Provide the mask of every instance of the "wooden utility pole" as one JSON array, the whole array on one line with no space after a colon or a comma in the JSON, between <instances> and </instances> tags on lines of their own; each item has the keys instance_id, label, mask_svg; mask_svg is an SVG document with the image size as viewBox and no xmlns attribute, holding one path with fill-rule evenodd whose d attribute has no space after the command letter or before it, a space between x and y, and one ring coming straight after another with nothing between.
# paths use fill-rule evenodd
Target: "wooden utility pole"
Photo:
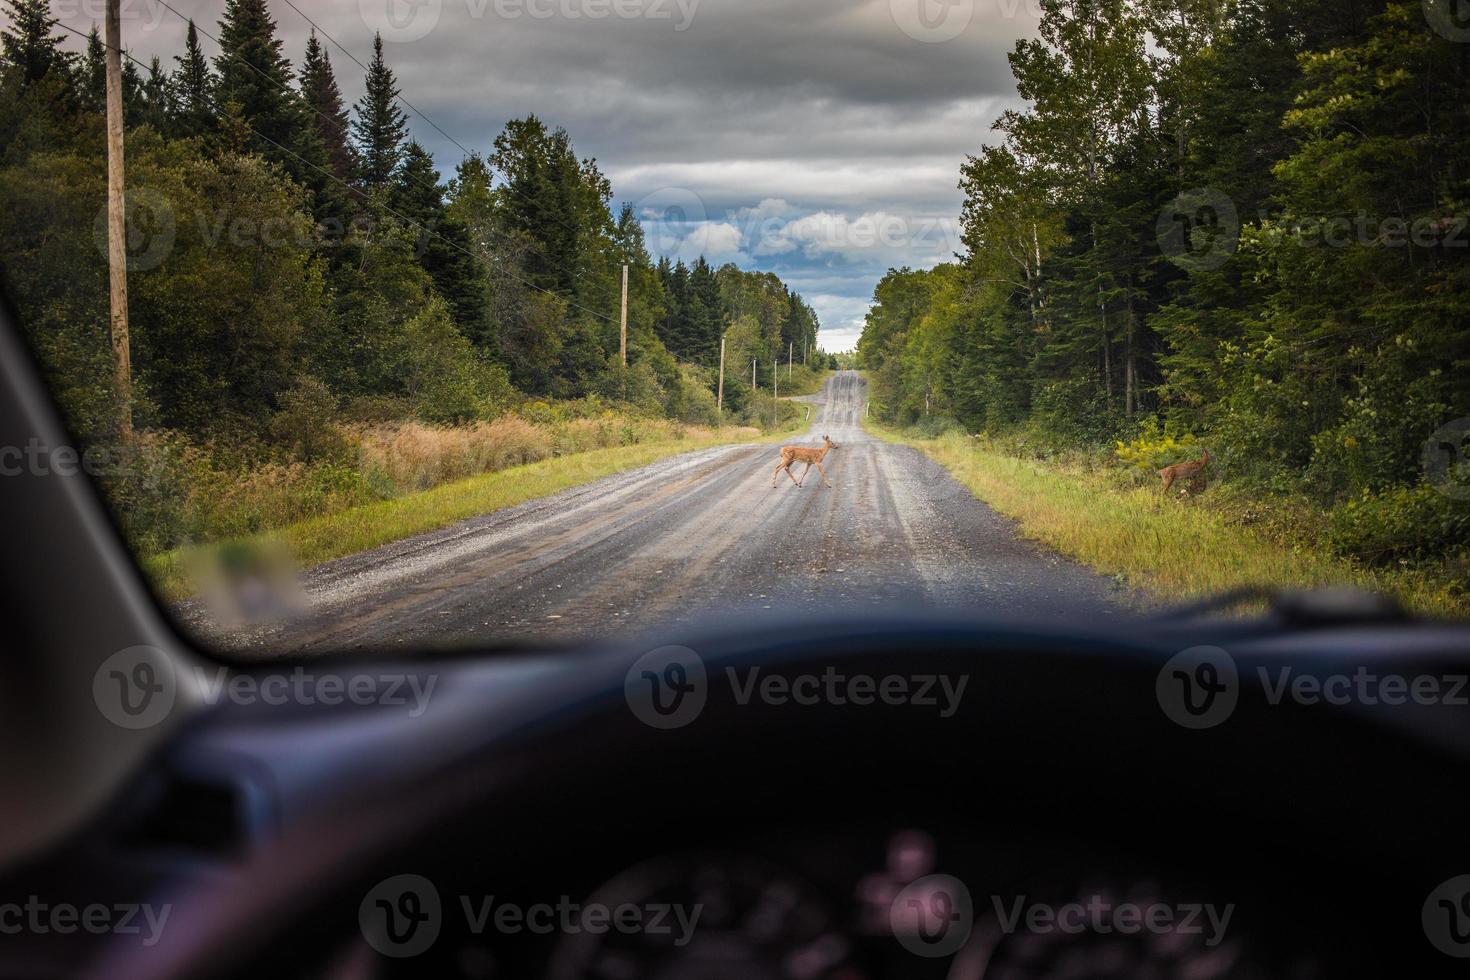
<instances>
[{"instance_id":1,"label":"wooden utility pole","mask_svg":"<svg viewBox=\"0 0 1470 980\"><path fill-rule=\"evenodd\" d=\"M625 262L622 267L622 291L620 321L620 349L622 366L627 367L627 321L628 299L628 266Z\"/></svg>"},{"instance_id":2,"label":"wooden utility pole","mask_svg":"<svg viewBox=\"0 0 1470 980\"><path fill-rule=\"evenodd\" d=\"M723 388L726 346L726 339L723 335L721 339L718 385L717 404L717 416L722 422L723 416Z\"/></svg>"},{"instance_id":3,"label":"wooden utility pole","mask_svg":"<svg viewBox=\"0 0 1470 980\"><path fill-rule=\"evenodd\" d=\"M778 357L773 360L773 426L779 427L779 362Z\"/></svg>"},{"instance_id":4,"label":"wooden utility pole","mask_svg":"<svg viewBox=\"0 0 1470 980\"><path fill-rule=\"evenodd\" d=\"M121 55L120 0L107 0L105 14L105 134L107 151L107 209L111 339L115 363L114 392L118 441L127 442L132 438L130 347L127 301L126 221L124 195L123 116Z\"/></svg>"},{"instance_id":5,"label":"wooden utility pole","mask_svg":"<svg viewBox=\"0 0 1470 980\"><path fill-rule=\"evenodd\" d=\"M794 341L789 343L788 360L788 381L790 381L792 376L792 371L794 367Z\"/></svg>"},{"instance_id":6,"label":"wooden utility pole","mask_svg":"<svg viewBox=\"0 0 1470 980\"><path fill-rule=\"evenodd\" d=\"M752 388L753 392L758 390L757 379L757 360L753 356L752 363Z\"/></svg>"}]
</instances>

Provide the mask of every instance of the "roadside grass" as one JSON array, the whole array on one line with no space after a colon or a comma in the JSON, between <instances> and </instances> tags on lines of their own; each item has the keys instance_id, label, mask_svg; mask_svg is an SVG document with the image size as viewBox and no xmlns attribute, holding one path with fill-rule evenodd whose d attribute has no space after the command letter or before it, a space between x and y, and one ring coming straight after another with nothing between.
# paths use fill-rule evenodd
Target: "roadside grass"
<instances>
[{"instance_id":1,"label":"roadside grass","mask_svg":"<svg viewBox=\"0 0 1470 980\"><path fill-rule=\"evenodd\" d=\"M1156 486L1131 485L1115 471L1074 462L1023 458L1003 452L983 437L969 437L953 432L929 439L869 422L870 431L888 441L913 446L937 462L981 500L1018 523L1024 535L1076 559L1138 591L1143 605L1165 605L1249 586L1295 587L1355 586L1394 595L1410 609L1424 615L1463 618L1470 616L1470 599L1423 572L1367 569L1327 552L1306 534L1290 530L1291 520L1244 525L1239 501L1210 502L1211 493L1192 499L1165 498Z\"/></svg>"},{"instance_id":2,"label":"roadside grass","mask_svg":"<svg viewBox=\"0 0 1470 980\"><path fill-rule=\"evenodd\" d=\"M196 591L194 571L213 557L232 549L271 553L284 552L297 567L309 567L444 527L637 468L682 453L731 443L767 443L789 439L789 430L763 436L753 428L729 427L703 436L643 443L574 453L454 481L420 492L370 503L289 524L281 528L204 545L181 547L145 558L141 565L163 601L179 601Z\"/></svg>"}]
</instances>

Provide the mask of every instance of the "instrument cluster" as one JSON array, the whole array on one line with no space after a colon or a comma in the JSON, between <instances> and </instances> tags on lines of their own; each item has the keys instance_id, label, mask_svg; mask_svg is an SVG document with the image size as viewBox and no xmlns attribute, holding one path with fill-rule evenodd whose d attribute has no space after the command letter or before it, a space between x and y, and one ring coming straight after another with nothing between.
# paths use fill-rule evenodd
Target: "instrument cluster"
<instances>
[{"instance_id":1,"label":"instrument cluster","mask_svg":"<svg viewBox=\"0 0 1470 980\"><path fill-rule=\"evenodd\" d=\"M497 908L465 902L466 920L482 926L445 939L434 968L441 975L476 977L543 977L554 980L1063 980L1070 978L1234 980L1274 977L1307 980L1328 974L1318 956L1300 949L1306 929L1283 935L1282 908L1245 890L1218 881L1206 891L1191 880L1119 860L1100 867L1095 855L1050 843L1037 845L945 835L912 826L870 834L843 834L796 840L754 841L737 849L695 848L636 860L581 895L540 896L520 906L502 895Z\"/></svg>"}]
</instances>

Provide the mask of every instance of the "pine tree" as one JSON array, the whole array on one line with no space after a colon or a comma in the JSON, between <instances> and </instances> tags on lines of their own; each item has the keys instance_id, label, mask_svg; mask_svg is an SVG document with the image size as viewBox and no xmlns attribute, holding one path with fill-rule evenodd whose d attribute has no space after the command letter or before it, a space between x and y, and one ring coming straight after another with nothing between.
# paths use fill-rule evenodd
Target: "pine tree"
<instances>
[{"instance_id":1,"label":"pine tree","mask_svg":"<svg viewBox=\"0 0 1470 980\"><path fill-rule=\"evenodd\" d=\"M146 109L144 98L145 80L138 70L136 63L125 54L122 59L121 73L123 109L125 125L132 126L145 116Z\"/></svg>"},{"instance_id":2,"label":"pine tree","mask_svg":"<svg viewBox=\"0 0 1470 980\"><path fill-rule=\"evenodd\" d=\"M352 125L360 156L359 175L368 188L387 187L394 176L403 154L403 142L407 134L406 117L397 104L398 90L395 77L384 58L381 34L377 34L374 41L374 56L368 71L364 96L355 106L357 118Z\"/></svg>"},{"instance_id":3,"label":"pine tree","mask_svg":"<svg viewBox=\"0 0 1470 980\"><path fill-rule=\"evenodd\" d=\"M5 65L20 72L23 87L28 87L55 71L64 77L69 74L74 56L60 48L64 36L51 33L52 27L59 22L51 16L47 0L5 0L11 30L0 31L0 57Z\"/></svg>"},{"instance_id":4,"label":"pine tree","mask_svg":"<svg viewBox=\"0 0 1470 980\"><path fill-rule=\"evenodd\" d=\"M685 326L687 333L686 347L682 353L686 357L707 365L711 364L717 356L719 339L724 319L724 305L715 273L702 255L691 270L689 284L689 302Z\"/></svg>"},{"instance_id":5,"label":"pine tree","mask_svg":"<svg viewBox=\"0 0 1470 980\"><path fill-rule=\"evenodd\" d=\"M422 266L434 280L436 290L452 305L455 320L466 334L472 337L482 335L486 301L481 268L469 248L470 241L466 226L449 214L432 157L417 141L410 141L405 148L390 196L392 210L418 225L416 253Z\"/></svg>"},{"instance_id":6,"label":"pine tree","mask_svg":"<svg viewBox=\"0 0 1470 980\"><path fill-rule=\"evenodd\" d=\"M86 111L101 113L105 111L105 49L97 26L94 24L88 36L86 50L79 74L78 82L82 92L80 103Z\"/></svg>"},{"instance_id":7,"label":"pine tree","mask_svg":"<svg viewBox=\"0 0 1470 980\"><path fill-rule=\"evenodd\" d=\"M665 313L655 326L656 333L668 349L677 356L683 356L690 339L687 322L690 299L690 278L689 269L681 259L671 266L666 256L659 265L659 272L663 282L666 298Z\"/></svg>"},{"instance_id":8,"label":"pine tree","mask_svg":"<svg viewBox=\"0 0 1470 980\"><path fill-rule=\"evenodd\" d=\"M327 155L331 171L342 181L352 182L357 176L357 162L355 153L349 139L350 128L349 117L328 54L318 40L313 29L308 41L300 74L300 91L313 112L312 119Z\"/></svg>"},{"instance_id":9,"label":"pine tree","mask_svg":"<svg viewBox=\"0 0 1470 980\"><path fill-rule=\"evenodd\" d=\"M177 67L172 77L175 100L174 127L180 136L202 136L218 130L218 116L213 103L213 91L214 81L201 47L194 22L190 19L186 37L185 54L173 57Z\"/></svg>"},{"instance_id":10,"label":"pine tree","mask_svg":"<svg viewBox=\"0 0 1470 980\"><path fill-rule=\"evenodd\" d=\"M168 76L163 72L159 58L155 55L150 61L148 73L141 86L138 115L129 120L130 125L147 125L161 133L168 132L174 113L174 92Z\"/></svg>"},{"instance_id":11,"label":"pine tree","mask_svg":"<svg viewBox=\"0 0 1470 980\"><path fill-rule=\"evenodd\" d=\"M292 157L292 152L300 153L305 136L310 130L305 121L305 112L290 87L292 72L290 63L285 57L265 0L227 0L219 28L220 54L214 59L218 77L215 94L217 103L232 102L238 104L244 122L264 137L257 145L266 158L284 165L291 174L304 182L308 168Z\"/></svg>"},{"instance_id":12,"label":"pine tree","mask_svg":"<svg viewBox=\"0 0 1470 980\"><path fill-rule=\"evenodd\" d=\"M394 176L391 202L395 211L409 219L421 224L437 221L444 215L443 188L439 185L440 176L428 151L415 140L410 140L404 148L400 164Z\"/></svg>"}]
</instances>

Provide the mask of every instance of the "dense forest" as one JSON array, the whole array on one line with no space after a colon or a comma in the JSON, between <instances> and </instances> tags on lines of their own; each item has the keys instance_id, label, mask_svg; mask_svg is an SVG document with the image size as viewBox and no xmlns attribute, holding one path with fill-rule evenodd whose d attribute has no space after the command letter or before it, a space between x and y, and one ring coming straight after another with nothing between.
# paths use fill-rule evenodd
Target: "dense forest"
<instances>
[{"instance_id":1,"label":"dense forest","mask_svg":"<svg viewBox=\"0 0 1470 980\"><path fill-rule=\"evenodd\" d=\"M1439 557L1470 544L1470 507L1425 472L1426 450L1456 454L1459 439L1435 447L1432 435L1470 412L1470 47L1436 3L1400 0L1043 0L1040 35L1017 43L1009 59L1024 108L1000 116L992 139L962 167L964 255L930 270L893 269L879 284L858 352L874 380L874 409L893 421L1012 435L1031 447L1089 447L1146 469L1212 451L1215 476L1263 492L1312 500L1331 515L1330 531L1342 552L1381 563Z\"/></svg>"},{"instance_id":2,"label":"dense forest","mask_svg":"<svg viewBox=\"0 0 1470 980\"><path fill-rule=\"evenodd\" d=\"M817 361L817 317L775 275L652 260L632 205L614 206L613 188L595 160L578 156L567 133L530 116L508 122L483 155L469 150L447 178L409 129L411 115L379 38L366 62L343 50L365 73L365 95L348 108L325 40L313 33L296 65L287 56L266 0L227 0L215 30L189 22L186 45L167 63L124 58L129 264L135 466L115 475L113 490L149 547L167 547L191 536L190 518L146 513L144 494L161 505L169 493L138 486L183 459L219 479L260 460L310 464L342 452L340 425L407 420L433 425L472 424L525 406L578 402L569 410L585 416L614 408L703 426L716 423L715 377L722 334L731 364L770 363L791 353ZM7 0L0 83L0 230L5 288L79 438L105 444L117 427L105 254L104 47L94 27L89 37L68 35L43 0ZM770 418L753 397L749 371L731 367L724 386L726 420ZM621 265L629 265L628 363L619 358Z\"/></svg>"}]
</instances>

